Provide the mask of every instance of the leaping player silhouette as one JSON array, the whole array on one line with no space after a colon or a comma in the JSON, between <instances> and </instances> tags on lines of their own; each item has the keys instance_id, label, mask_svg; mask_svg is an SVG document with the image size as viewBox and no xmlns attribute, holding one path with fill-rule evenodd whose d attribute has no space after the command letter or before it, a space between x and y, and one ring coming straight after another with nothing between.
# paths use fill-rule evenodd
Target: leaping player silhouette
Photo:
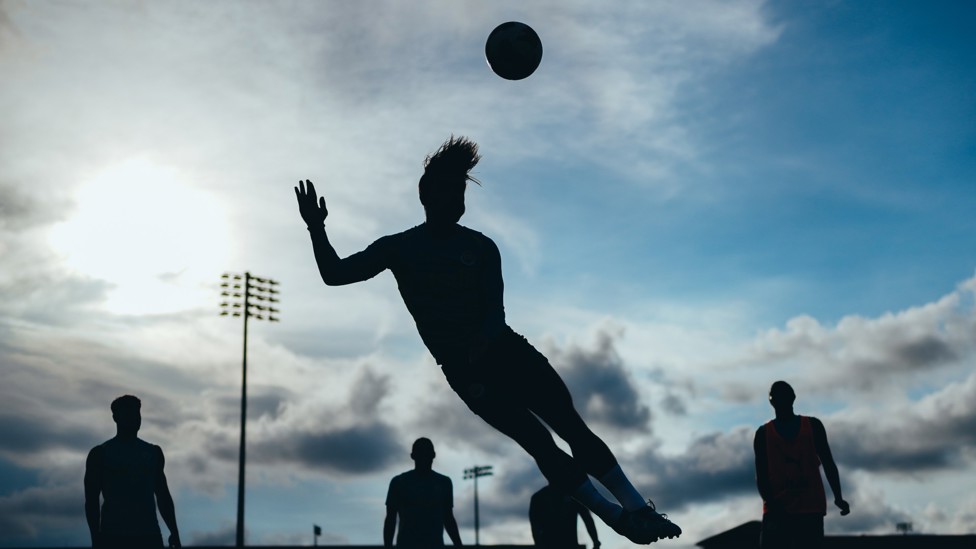
<instances>
[{"instance_id":1,"label":"leaping player silhouette","mask_svg":"<svg viewBox=\"0 0 976 549\"><path fill-rule=\"evenodd\" d=\"M639 545L679 536L682 530L661 513L632 486L608 446L587 426L575 408L567 387L545 357L506 324L503 303L503 282L499 250L491 238L457 223L465 212L464 195L468 180L481 184L469 174L480 159L477 144L464 137L452 137L426 159L419 183L419 199L425 210L425 222L399 233L381 237L362 251L341 259L329 241L324 225L328 212L324 197L317 197L313 183L307 179L295 188L300 213L310 233L316 262L323 281L331 287L367 280L388 269L393 273L404 303L414 319L421 338L441 368L450 386L473 412L523 447L535 460L542 473L555 489L578 500L617 532ZM618 500L614 503L600 495L588 475L597 479ZM542 421L570 445L572 456L560 449Z\"/></svg>"}]
</instances>

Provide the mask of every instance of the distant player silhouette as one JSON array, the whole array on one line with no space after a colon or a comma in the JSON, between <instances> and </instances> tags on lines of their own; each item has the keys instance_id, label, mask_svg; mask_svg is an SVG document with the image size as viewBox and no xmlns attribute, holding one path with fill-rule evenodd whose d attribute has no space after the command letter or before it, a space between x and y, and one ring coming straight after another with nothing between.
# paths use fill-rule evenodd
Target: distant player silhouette
<instances>
[{"instance_id":1,"label":"distant player silhouette","mask_svg":"<svg viewBox=\"0 0 976 549\"><path fill-rule=\"evenodd\" d=\"M114 400L110 406L117 429L116 436L91 450L88 455L84 482L85 488L85 508L93 549L155 549L164 547L157 517L157 507L170 532L169 547L181 547L173 500L169 491L164 470L165 459L161 448L137 438L137 434L141 426L141 402L136 396L126 395Z\"/></svg>"},{"instance_id":2,"label":"distant player silhouette","mask_svg":"<svg viewBox=\"0 0 976 549\"><path fill-rule=\"evenodd\" d=\"M599 549L601 545L593 519L589 511L577 501L568 496L564 495L547 485L536 492L530 499L529 518L535 547L541 549L573 549L579 546L577 531L577 517L582 518L593 545L593 549Z\"/></svg>"},{"instance_id":3,"label":"distant player silhouette","mask_svg":"<svg viewBox=\"0 0 976 549\"><path fill-rule=\"evenodd\" d=\"M456 520L453 514L453 488L451 478L431 470L435 454L433 443L428 438L419 438L413 444L411 456L415 463L414 469L396 476L390 482L386 502L387 510L384 526L384 547L393 547L394 534L396 533L396 547L400 549L420 549L443 547L443 534L445 530L455 546L462 545Z\"/></svg>"},{"instance_id":4,"label":"distant player silhouette","mask_svg":"<svg viewBox=\"0 0 976 549\"><path fill-rule=\"evenodd\" d=\"M424 161L424 172L419 181L419 198L427 216L425 222L403 232L379 238L364 250L341 259L329 241L324 225L328 212L324 198L317 198L312 181L299 182L295 190L300 212L310 233L315 257L322 280L332 287L367 280L387 269L392 270L404 303L414 319L421 338L441 368L449 384L472 411L523 447L535 460L544 476L558 492L575 497L615 530L636 543L647 544L664 537L678 536L681 530L644 499L625 476L607 445L587 427L575 408L564 383L543 355L506 324L503 303L503 283L499 250L491 238L457 223L465 211L464 196L468 180L477 182L468 174L480 159L477 145L464 137L452 137ZM592 475L608 488L621 505L605 499L586 476ZM560 449L542 420L570 445L572 456Z\"/></svg>"},{"instance_id":5,"label":"distant player silhouette","mask_svg":"<svg viewBox=\"0 0 976 549\"><path fill-rule=\"evenodd\" d=\"M843 499L838 470L833 458L822 422L814 417L796 415L793 411L795 396L793 388L784 381L777 381L770 387L769 400L775 411L775 418L757 429L754 440L757 486L764 503L761 540L761 549L815 549L820 547L824 536L823 518L826 513L826 497L820 474L821 464L834 496L834 502L844 516L850 512L850 505Z\"/></svg>"}]
</instances>

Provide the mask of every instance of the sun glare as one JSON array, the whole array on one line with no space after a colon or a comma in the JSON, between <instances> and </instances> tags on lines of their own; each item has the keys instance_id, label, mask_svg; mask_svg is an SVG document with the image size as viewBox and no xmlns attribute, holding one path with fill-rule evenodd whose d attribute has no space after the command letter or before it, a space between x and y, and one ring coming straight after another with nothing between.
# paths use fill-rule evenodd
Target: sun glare
<instances>
[{"instance_id":1,"label":"sun glare","mask_svg":"<svg viewBox=\"0 0 976 549\"><path fill-rule=\"evenodd\" d=\"M103 305L109 311L124 314L142 314L167 313L205 305L216 300L212 288L219 274L226 266L229 232L226 212L217 199L207 192L193 186L192 179L172 168L144 158L134 158L106 169L82 184L76 194L74 215L53 229L50 242L72 271L109 282L113 287Z\"/></svg>"}]
</instances>

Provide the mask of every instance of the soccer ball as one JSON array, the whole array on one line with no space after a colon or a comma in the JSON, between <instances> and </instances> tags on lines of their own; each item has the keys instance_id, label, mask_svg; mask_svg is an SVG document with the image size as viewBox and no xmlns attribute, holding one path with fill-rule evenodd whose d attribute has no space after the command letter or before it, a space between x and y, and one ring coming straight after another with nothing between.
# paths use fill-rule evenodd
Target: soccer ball
<instances>
[{"instance_id":1,"label":"soccer ball","mask_svg":"<svg viewBox=\"0 0 976 549\"><path fill-rule=\"evenodd\" d=\"M521 80L532 74L540 64L543 51L541 40L536 32L530 27L524 23L511 21L498 25L488 36L485 47L485 54L488 65L498 76L508 80Z\"/></svg>"}]
</instances>

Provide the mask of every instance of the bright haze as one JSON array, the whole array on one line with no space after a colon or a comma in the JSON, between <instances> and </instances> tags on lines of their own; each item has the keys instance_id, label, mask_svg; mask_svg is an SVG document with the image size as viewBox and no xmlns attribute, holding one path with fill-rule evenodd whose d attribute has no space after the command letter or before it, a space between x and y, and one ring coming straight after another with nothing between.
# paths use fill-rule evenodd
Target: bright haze
<instances>
[{"instance_id":1,"label":"bright haze","mask_svg":"<svg viewBox=\"0 0 976 549\"><path fill-rule=\"evenodd\" d=\"M126 392L143 399L141 438L162 446L184 544L232 544L235 526L242 321L218 316L220 273L246 271L281 281L280 323L249 323L247 539L250 544L311 544L313 523L323 528L322 544L380 544L388 479L411 467L409 444L424 435L436 445L434 469L454 479L455 511L465 543L474 543L473 483L462 479L464 468L492 464L496 475L479 480L482 544L529 543L528 497L545 482L517 445L483 425L451 391L421 342L388 272L360 285L327 288L320 281L291 187L310 178L329 203L328 235L342 256L423 221L417 190L423 159L451 135L466 135L482 146L462 223L493 238L502 252L508 323L551 357L588 421L613 447L637 486L685 530L679 548L761 516L754 480L752 435L774 413L765 396L772 381L786 379L797 391L796 411L823 419L853 513L826 517L827 533L893 533L897 522L931 534L976 532L976 309L976 40L974 3L861 1L445 2L0 2L0 546L86 544L82 481L86 452L115 433L108 404ZM513 83L494 76L483 59L484 39L499 22L525 21L540 34L546 54L533 76ZM606 549L630 546L601 525Z\"/></svg>"}]
</instances>

